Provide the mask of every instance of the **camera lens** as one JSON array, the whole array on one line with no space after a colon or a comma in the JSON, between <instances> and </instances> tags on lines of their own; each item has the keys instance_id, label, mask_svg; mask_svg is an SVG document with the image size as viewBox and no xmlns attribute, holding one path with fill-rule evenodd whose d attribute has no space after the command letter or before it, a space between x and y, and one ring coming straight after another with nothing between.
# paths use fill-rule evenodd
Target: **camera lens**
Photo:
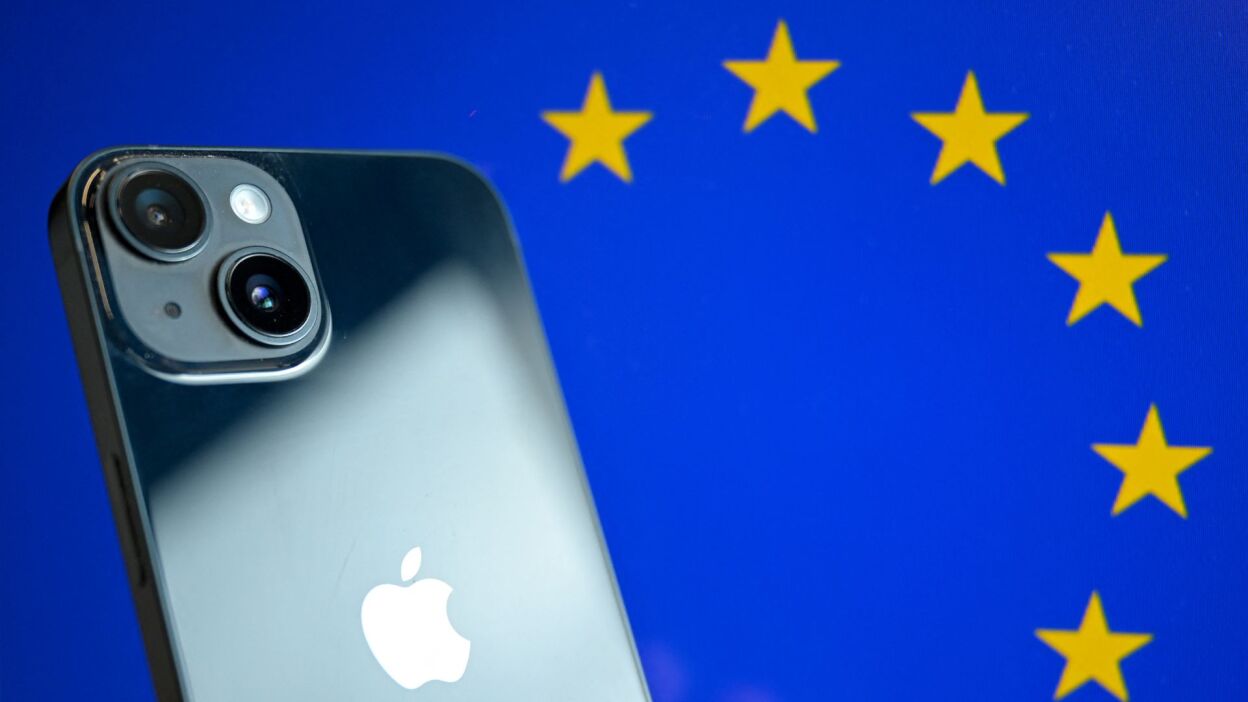
<instances>
[{"instance_id":1,"label":"camera lens","mask_svg":"<svg viewBox=\"0 0 1248 702\"><path fill-rule=\"evenodd\" d=\"M185 260L196 253L205 233L207 220L203 199L193 185L181 175L168 168L151 166L137 169L125 175L119 187L115 188L115 218L124 235L140 251L154 258L166 261Z\"/></svg>"},{"instance_id":2,"label":"camera lens","mask_svg":"<svg viewBox=\"0 0 1248 702\"><path fill-rule=\"evenodd\" d=\"M224 278L224 293L234 319L249 336L264 343L279 344L292 343L300 338L298 333L304 331L314 306L313 296L303 273L283 257L262 251L252 251L236 258L229 266Z\"/></svg>"}]
</instances>

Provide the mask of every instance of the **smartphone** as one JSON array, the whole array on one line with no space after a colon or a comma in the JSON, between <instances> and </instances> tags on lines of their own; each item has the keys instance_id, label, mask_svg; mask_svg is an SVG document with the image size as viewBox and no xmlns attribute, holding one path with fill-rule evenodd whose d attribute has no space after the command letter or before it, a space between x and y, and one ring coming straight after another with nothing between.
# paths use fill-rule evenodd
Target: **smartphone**
<instances>
[{"instance_id":1,"label":"smartphone","mask_svg":"<svg viewBox=\"0 0 1248 702\"><path fill-rule=\"evenodd\" d=\"M468 166L438 155L316 151L142 147L110 149L89 156L75 169L50 208L50 241L158 699L198 702L512 700L634 702L649 698L537 312L507 214L492 186Z\"/></svg>"}]
</instances>

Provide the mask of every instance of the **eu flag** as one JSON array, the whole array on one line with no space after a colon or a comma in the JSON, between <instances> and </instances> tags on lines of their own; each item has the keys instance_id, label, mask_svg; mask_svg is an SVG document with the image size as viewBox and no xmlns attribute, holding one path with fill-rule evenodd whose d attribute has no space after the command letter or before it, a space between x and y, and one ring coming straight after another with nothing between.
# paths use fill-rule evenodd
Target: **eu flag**
<instances>
[{"instance_id":1,"label":"eu flag","mask_svg":"<svg viewBox=\"0 0 1248 702\"><path fill-rule=\"evenodd\" d=\"M822 700L1231 700L1248 698L1248 392L1248 261L1245 244L1248 173L1248 12L1242 2L941 2L459 4L347 5L309 13L299 4L145 8L142 32L125 10L24 7L2 30L10 77L2 87L12 138L4 169L35 174L0 192L1 211L23 212L13 260L39 262L4 278L0 311L27 340L6 349L6 378L28 403L0 428L15 465L45 467L15 475L7 513L40 543L9 537L16 560L3 607L6 685L71 700L89 681L121 700L149 694L100 486L65 492L96 465L61 318L31 320L31 300L57 298L42 239L43 203L79 156L108 143L145 142L434 149L461 155L487 173L509 205L527 260L655 702L794 702ZM49 668L64 640L48 632L77 631L85 655L79 671ZM99 601L81 601L81 578L90 578Z\"/></svg>"},{"instance_id":2,"label":"eu flag","mask_svg":"<svg viewBox=\"0 0 1248 702\"><path fill-rule=\"evenodd\" d=\"M1234 593L1245 572L1233 546L1244 538L1234 466L1234 341L1244 324L1229 181L1240 181L1235 168L1217 169L1244 140L1213 136L1233 84L1218 85L1213 11L940 7L851 8L772 19L760 13L645 33L669 60L648 57L642 70L613 54L582 65L583 99L573 66L565 63L567 91L548 98L541 118L568 142L542 201L555 227L602 260L605 281L587 273L583 295L620 297L610 336L580 350L632 362L611 399L630 403L611 414L636 437L616 440L632 451L614 460L612 485L658 474L689 490L681 501L656 477L635 498L659 504L651 539L684 538L680 554L625 578L654 594L640 625L659 699L1189 699L1243 694L1244 612ZM699 666L726 690L706 687Z\"/></svg>"}]
</instances>

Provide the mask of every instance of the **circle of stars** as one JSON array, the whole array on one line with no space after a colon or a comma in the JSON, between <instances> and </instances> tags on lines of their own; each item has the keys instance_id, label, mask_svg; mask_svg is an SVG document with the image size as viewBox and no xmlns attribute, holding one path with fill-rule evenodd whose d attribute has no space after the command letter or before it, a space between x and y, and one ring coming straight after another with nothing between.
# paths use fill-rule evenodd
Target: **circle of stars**
<instances>
[{"instance_id":1,"label":"circle of stars","mask_svg":"<svg viewBox=\"0 0 1248 702\"><path fill-rule=\"evenodd\" d=\"M809 93L842 66L839 60L799 58L787 22L779 19L764 59L725 59L723 67L753 91L742 129L750 134L782 115L811 134L819 131ZM1046 258L1079 284L1065 322L1072 328L1103 307L1110 308L1138 328L1144 327L1135 286L1169 259L1165 254L1124 253L1113 215L1106 211L1090 252L1051 252ZM967 72L952 112L913 112L910 118L942 142L929 181L935 187L969 165L1003 187L1007 182L997 143L1028 121L1028 112L988 112L974 71ZM1189 515L1178 477L1211 454L1211 447L1173 445L1168 443L1157 406L1151 405L1135 444L1095 443L1091 450L1122 473L1122 481L1110 512L1115 518L1150 496L1185 520ZM627 184L634 178L623 142L653 119L650 111L615 111L602 74L594 71L579 111L545 111L540 117L569 141L559 180L567 184L596 163ZM1093 681L1114 697L1125 702L1129 695L1119 664L1152 641L1152 634L1118 632L1110 628L1099 592L1093 590L1077 629L1036 629L1035 637L1066 659L1054 697L1059 700Z\"/></svg>"}]
</instances>

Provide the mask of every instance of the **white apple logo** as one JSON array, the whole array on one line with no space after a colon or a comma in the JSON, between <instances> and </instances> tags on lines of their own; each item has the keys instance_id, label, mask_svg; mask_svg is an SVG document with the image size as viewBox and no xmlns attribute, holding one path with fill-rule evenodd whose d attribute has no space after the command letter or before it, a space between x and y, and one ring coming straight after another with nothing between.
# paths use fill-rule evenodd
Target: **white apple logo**
<instances>
[{"instance_id":1,"label":"white apple logo","mask_svg":"<svg viewBox=\"0 0 1248 702\"><path fill-rule=\"evenodd\" d=\"M406 586L384 584L373 588L364 598L361 609L361 622L366 641L373 655L388 675L404 689L415 689L433 680L453 683L460 680L465 671L470 653L470 641L455 631L448 618L447 605L452 589L447 583L436 579L423 579ZM414 579L421 565L422 555L420 547L415 547L407 553L401 562L401 578L406 583Z\"/></svg>"}]
</instances>

